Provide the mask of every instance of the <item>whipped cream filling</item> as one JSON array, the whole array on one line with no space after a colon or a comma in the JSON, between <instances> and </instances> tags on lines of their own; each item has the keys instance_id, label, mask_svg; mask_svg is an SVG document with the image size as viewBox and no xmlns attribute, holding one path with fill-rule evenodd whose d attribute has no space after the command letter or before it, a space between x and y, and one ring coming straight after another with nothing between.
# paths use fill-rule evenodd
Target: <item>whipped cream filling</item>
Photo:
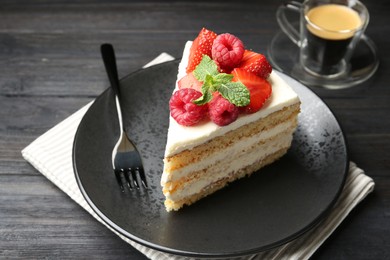
<instances>
[{"instance_id":1,"label":"whipped cream filling","mask_svg":"<svg viewBox=\"0 0 390 260\"><path fill-rule=\"evenodd\" d=\"M179 189L174 192L168 192L164 193L167 199L174 201L178 201L187 197L198 193L211 184L216 182L221 179L226 178L230 174L234 173L243 168L247 166L251 165L265 157L274 153L282 149L290 146L292 139L292 134L290 133L281 139L274 140L274 141L269 143L261 149L261 153L259 155L259 150L255 149L252 153L243 155L233 160L226 160L220 167L216 167L208 172L200 178L195 181L190 182L183 186Z\"/></svg>"},{"instance_id":2,"label":"whipped cream filling","mask_svg":"<svg viewBox=\"0 0 390 260\"><path fill-rule=\"evenodd\" d=\"M262 141L266 140L275 136L283 132L287 129L292 129L296 121L288 121L279 124L270 130L268 131L264 131L250 137L246 138L239 142L238 142L215 154L213 154L206 158L200 161L171 172L169 174L164 171L161 180L161 185L163 186L169 182L178 180L187 176L195 172L203 169L209 166L214 164L219 161L224 160L231 157L233 159L241 152L244 150L249 150L253 146ZM259 159L264 155L264 151L259 150L258 153Z\"/></svg>"},{"instance_id":3,"label":"whipped cream filling","mask_svg":"<svg viewBox=\"0 0 390 260\"><path fill-rule=\"evenodd\" d=\"M216 137L247 124L258 120L267 116L270 114L283 108L299 102L299 99L297 95L286 82L273 71L268 79L272 86L272 95L266 102L262 109L255 113L251 114L241 114L236 121L226 126L221 127L210 121L204 122L194 126L187 127L179 124L170 116L166 148L165 153L165 157L169 157L188 149L191 149L196 146L206 142ZM186 69L188 62L189 52L193 41L188 41L185 45L182 58L178 68L178 72L176 84L174 92L178 89L177 81L186 75Z\"/></svg>"}]
</instances>

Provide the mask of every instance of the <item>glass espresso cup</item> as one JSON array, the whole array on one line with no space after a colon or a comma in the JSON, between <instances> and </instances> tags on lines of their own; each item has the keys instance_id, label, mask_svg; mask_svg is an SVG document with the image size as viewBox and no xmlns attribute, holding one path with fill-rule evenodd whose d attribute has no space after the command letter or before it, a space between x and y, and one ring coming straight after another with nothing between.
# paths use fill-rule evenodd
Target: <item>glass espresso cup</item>
<instances>
[{"instance_id":1,"label":"glass espresso cup","mask_svg":"<svg viewBox=\"0 0 390 260\"><path fill-rule=\"evenodd\" d=\"M291 1L286 3L278 8L277 13L277 20L281 28L287 35L300 49L300 62L302 67L311 74L318 77L333 78L340 76L348 72L348 61L352 55L355 48L369 21L369 13L365 6L360 2L356 0L307 0L302 3ZM300 12L299 31L288 20L286 14L288 10Z\"/></svg>"}]
</instances>

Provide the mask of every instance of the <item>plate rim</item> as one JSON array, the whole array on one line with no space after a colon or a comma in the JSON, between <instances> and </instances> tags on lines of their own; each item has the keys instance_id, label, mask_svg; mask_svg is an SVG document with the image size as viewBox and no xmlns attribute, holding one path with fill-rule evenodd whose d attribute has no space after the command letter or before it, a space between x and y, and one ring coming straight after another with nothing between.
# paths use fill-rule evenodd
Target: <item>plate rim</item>
<instances>
[{"instance_id":1,"label":"plate rim","mask_svg":"<svg viewBox=\"0 0 390 260\"><path fill-rule=\"evenodd\" d=\"M293 81L310 92L321 100L323 104L329 111L334 118L340 130L341 135L345 145L345 156L346 158L344 166L345 170L343 174L340 186L333 199L325 209L305 227L281 240L275 242L264 246L232 252L208 253L176 249L150 242L132 234L116 224L100 210L89 196L85 190L80 179L76 163L76 155L75 157L77 139L82 122L85 118L84 114L79 124L73 141L72 154L72 161L75 179L83 197L94 212L107 226L133 242L138 243L151 249L167 253L190 257L233 257L249 255L258 253L274 249L298 238L316 226L327 216L334 206L339 198L345 185L346 178L348 173L349 165L349 153L347 140L342 126L333 111L324 100L308 87L294 78L276 69L272 71L276 71L280 76L288 78ZM121 81L126 79L151 68L153 68L179 62L181 58L153 65L147 68L140 68L126 75L119 80ZM86 113L96 104L95 101L109 94L105 93L110 91L110 87L109 87L96 97L94 101L88 109Z\"/></svg>"}]
</instances>

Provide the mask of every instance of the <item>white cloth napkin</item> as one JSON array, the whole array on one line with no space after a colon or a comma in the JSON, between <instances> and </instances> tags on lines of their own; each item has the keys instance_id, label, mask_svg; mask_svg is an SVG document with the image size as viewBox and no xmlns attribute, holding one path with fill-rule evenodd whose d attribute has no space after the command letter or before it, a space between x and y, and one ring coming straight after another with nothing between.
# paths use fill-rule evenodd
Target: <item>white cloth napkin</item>
<instances>
[{"instance_id":1,"label":"white cloth napkin","mask_svg":"<svg viewBox=\"0 0 390 260\"><path fill-rule=\"evenodd\" d=\"M72 163L72 149L74 137L78 126L83 116L88 109L92 102L91 102L48 131L22 150L23 157L35 167L40 172L68 195L94 217L122 239L151 259L189 259L189 258L165 253L146 247L128 239L115 231L102 221L86 202L79 189L75 178ZM241 259L305 259L309 258L347 216L352 209L374 189L374 183L372 179L366 175L363 170L357 167L355 163L351 162L348 176L343 190L341 195L330 214L316 227L294 241L272 250L254 255L244 257ZM144 67L174 59L173 57L165 53L163 53Z\"/></svg>"}]
</instances>

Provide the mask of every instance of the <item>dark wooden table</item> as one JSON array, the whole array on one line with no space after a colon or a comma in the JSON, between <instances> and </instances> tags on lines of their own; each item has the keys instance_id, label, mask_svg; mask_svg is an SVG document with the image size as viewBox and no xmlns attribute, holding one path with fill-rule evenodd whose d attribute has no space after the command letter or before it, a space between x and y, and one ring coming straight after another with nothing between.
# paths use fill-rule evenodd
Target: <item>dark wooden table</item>
<instances>
[{"instance_id":1,"label":"dark wooden table","mask_svg":"<svg viewBox=\"0 0 390 260\"><path fill-rule=\"evenodd\" d=\"M160 53L166 52L180 58L184 42L195 37L203 25L219 33L230 32L240 37L249 48L264 52L272 38L279 29L275 17L276 8L282 2L269 0L250 3L219 1L194 2L111 1L87 0L82 2L74 1L15 1L5 0L0 2L0 258L63 258L142 259L146 258L99 223L22 158L21 150L39 136L99 95L108 85L99 50L100 43L110 42L116 45L120 77L137 69ZM354 88L336 91L313 89L332 109L345 130L351 158L375 180L376 190L360 204L353 211L314 255L313 259L390 259L390 253L390 35L389 2L385 0L365 1L372 17L366 34L377 44L381 61L380 67L372 79Z\"/></svg>"}]
</instances>

